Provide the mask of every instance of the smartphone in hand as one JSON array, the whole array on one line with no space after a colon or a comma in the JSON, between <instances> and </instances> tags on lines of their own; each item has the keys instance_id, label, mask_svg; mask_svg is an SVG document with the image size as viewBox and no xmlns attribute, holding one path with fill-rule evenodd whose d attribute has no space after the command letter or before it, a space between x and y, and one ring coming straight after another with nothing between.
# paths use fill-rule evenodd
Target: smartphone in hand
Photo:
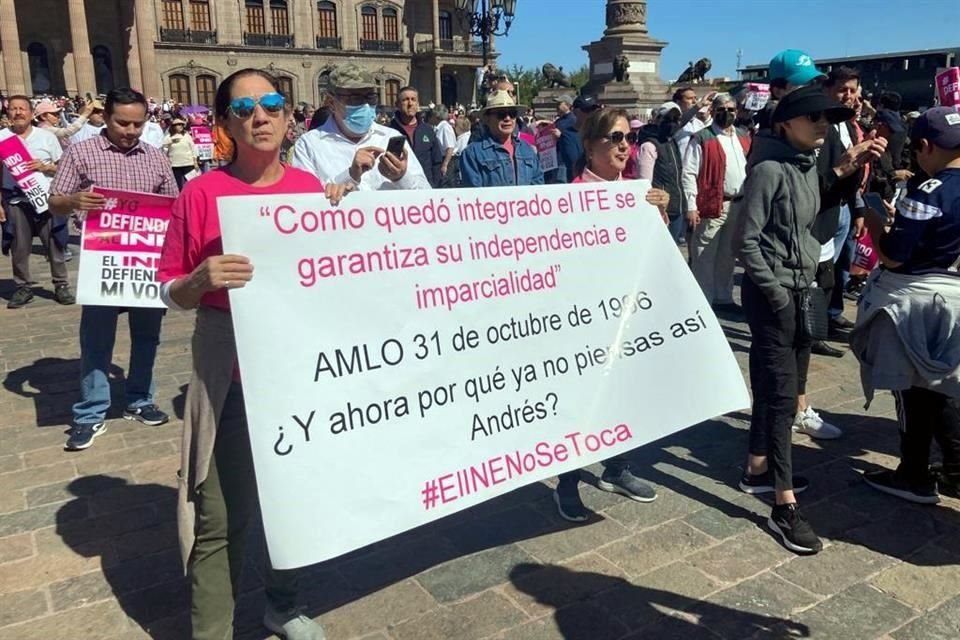
<instances>
[{"instance_id":1,"label":"smartphone in hand","mask_svg":"<svg viewBox=\"0 0 960 640\"><path fill-rule=\"evenodd\" d=\"M398 158L401 158L404 151L405 141L405 137L397 135L390 138L387 145L386 151L392 154Z\"/></svg>"}]
</instances>

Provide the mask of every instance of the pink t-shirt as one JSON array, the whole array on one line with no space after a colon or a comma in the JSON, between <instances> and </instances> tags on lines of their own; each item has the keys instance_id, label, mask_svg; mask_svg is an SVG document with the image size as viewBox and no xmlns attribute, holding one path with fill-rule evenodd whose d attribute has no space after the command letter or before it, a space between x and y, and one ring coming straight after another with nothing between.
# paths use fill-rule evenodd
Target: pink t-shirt
<instances>
[{"instance_id":1,"label":"pink t-shirt","mask_svg":"<svg viewBox=\"0 0 960 640\"><path fill-rule=\"evenodd\" d=\"M188 275L208 257L222 255L223 249L216 199L221 196L250 195L269 195L299 193L323 193L324 186L314 175L292 167L284 166L284 173L279 181L269 187L254 187L231 176L226 169L218 168L188 182L173 206L158 270L158 281L163 283ZM225 288L205 294L201 299L200 304L227 311L231 310Z\"/></svg>"}]
</instances>

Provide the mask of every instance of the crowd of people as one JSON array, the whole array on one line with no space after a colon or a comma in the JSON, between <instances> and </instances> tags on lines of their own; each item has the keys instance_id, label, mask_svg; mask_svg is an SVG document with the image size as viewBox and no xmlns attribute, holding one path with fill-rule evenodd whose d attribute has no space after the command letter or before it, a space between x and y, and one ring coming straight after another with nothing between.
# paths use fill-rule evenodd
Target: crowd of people
<instances>
[{"instance_id":1,"label":"crowd of people","mask_svg":"<svg viewBox=\"0 0 960 640\"><path fill-rule=\"evenodd\" d=\"M960 278L960 114L955 108L937 107L920 114L900 114L897 95L882 96L876 109L862 98L857 71L840 66L824 76L802 51L784 51L771 61L771 100L757 113L726 92L699 97L693 87L683 87L650 115L603 107L593 96L560 96L555 118L541 119L524 110L508 77L493 76L482 108L462 113L435 106L424 111L416 87L401 88L392 119L380 117L376 79L362 66L346 63L333 71L323 108L289 104L271 74L255 69L238 70L220 83L211 115L221 156L204 167L184 128L200 119L152 102L132 89L115 89L101 99L72 102L77 120L65 122L62 101L10 96L5 103L10 133L19 136L33 157L30 168L49 177L49 211L36 212L5 168L2 211L17 287L8 307L21 308L33 299L29 258L33 237L39 236L49 263L57 303L72 304L61 232L68 217L104 206L90 186L177 196L158 269L162 300L169 309L196 310L192 377L186 398L178 515L181 549L192 586L193 639L230 638L246 537L257 501L241 384L227 292L252 280L255 268L245 256L223 254L216 202L217 196L322 193L335 204L354 191L519 186L642 179L651 182L647 197L678 244L686 244L690 270L715 312L745 319L753 335L748 366L754 402L740 490L774 497L768 525L790 551L813 555L823 546L796 499L814 481L792 474L791 433L832 440L843 432L820 417L805 397L811 354L837 355L827 340L843 337L860 361L865 393L891 389L896 396L902 445L900 467L864 476L870 486L913 502L929 503L960 488ZM125 310L132 338L123 417L154 427L169 421L154 401L153 367L165 310L85 306L80 319L81 385L66 449L84 451L105 429L111 399L108 379L118 319ZM266 628L293 640L322 639L322 628L297 610L297 572L266 570ZM642 503L658 496L626 456L605 461L599 487ZM854 249L869 236L881 264L857 290L861 310L855 325L843 315ZM561 476L554 495L559 516L574 523L588 520L574 470ZM554 135L559 166L544 172L534 137ZM744 271L737 305L733 274L738 259ZM932 441L939 443L944 464L930 466ZM151 122L161 129L158 145L148 139Z\"/></svg>"}]
</instances>

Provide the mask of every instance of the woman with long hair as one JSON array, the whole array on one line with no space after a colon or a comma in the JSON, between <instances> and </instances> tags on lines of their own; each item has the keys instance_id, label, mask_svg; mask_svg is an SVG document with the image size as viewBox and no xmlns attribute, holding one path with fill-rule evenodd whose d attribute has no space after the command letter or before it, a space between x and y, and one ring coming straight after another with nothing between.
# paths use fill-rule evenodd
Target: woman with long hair
<instances>
[{"instance_id":1,"label":"woman with long hair","mask_svg":"<svg viewBox=\"0 0 960 640\"><path fill-rule=\"evenodd\" d=\"M630 132L629 117L625 111L617 109L604 109L596 111L589 116L581 129L581 137L585 152L580 175L574 179L574 183L622 180L630 150L628 136ZM629 461L624 455L603 461L604 470L597 486L603 490L620 494L640 502L651 502L657 498L656 489L632 474ZM589 517L579 494L580 470L575 470L561 475L554 496L559 515L566 520L573 522L583 522ZM650 188L645 201L657 207L662 219L666 222L666 208L669 202L669 195L663 190Z\"/></svg>"},{"instance_id":2,"label":"woman with long hair","mask_svg":"<svg viewBox=\"0 0 960 640\"><path fill-rule=\"evenodd\" d=\"M324 192L333 203L339 201L347 187L323 186L312 174L281 164L280 153L290 111L275 79L263 70L243 69L227 77L218 88L215 99L216 122L233 146L230 162L189 182L174 205L158 272L164 301L174 309L197 309L195 331L192 342L193 372L186 399L178 507L178 520L181 549L192 584L192 640L225 640L233 637L233 617L245 553L244 544L257 507L257 493L227 290L243 287L254 276L254 267L245 256L223 255L217 197L233 195L265 195ZM322 627L297 609L297 572L274 570L268 566L265 572L266 611L263 625L290 640L323 640Z\"/></svg>"}]
</instances>

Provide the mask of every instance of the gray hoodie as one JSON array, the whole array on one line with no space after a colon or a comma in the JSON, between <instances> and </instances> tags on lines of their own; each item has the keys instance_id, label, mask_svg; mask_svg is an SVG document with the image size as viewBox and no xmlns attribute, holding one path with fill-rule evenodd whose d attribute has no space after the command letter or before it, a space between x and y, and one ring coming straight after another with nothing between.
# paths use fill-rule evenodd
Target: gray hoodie
<instances>
[{"instance_id":1,"label":"gray hoodie","mask_svg":"<svg viewBox=\"0 0 960 640\"><path fill-rule=\"evenodd\" d=\"M815 153L799 151L784 140L769 134L761 134L755 137L749 159L747 176L741 195L732 206L738 207L733 247L750 278L767 297L774 311L779 311L790 303L789 290L803 290L813 284L820 253L820 243L809 233L820 207L820 195Z\"/></svg>"}]
</instances>

